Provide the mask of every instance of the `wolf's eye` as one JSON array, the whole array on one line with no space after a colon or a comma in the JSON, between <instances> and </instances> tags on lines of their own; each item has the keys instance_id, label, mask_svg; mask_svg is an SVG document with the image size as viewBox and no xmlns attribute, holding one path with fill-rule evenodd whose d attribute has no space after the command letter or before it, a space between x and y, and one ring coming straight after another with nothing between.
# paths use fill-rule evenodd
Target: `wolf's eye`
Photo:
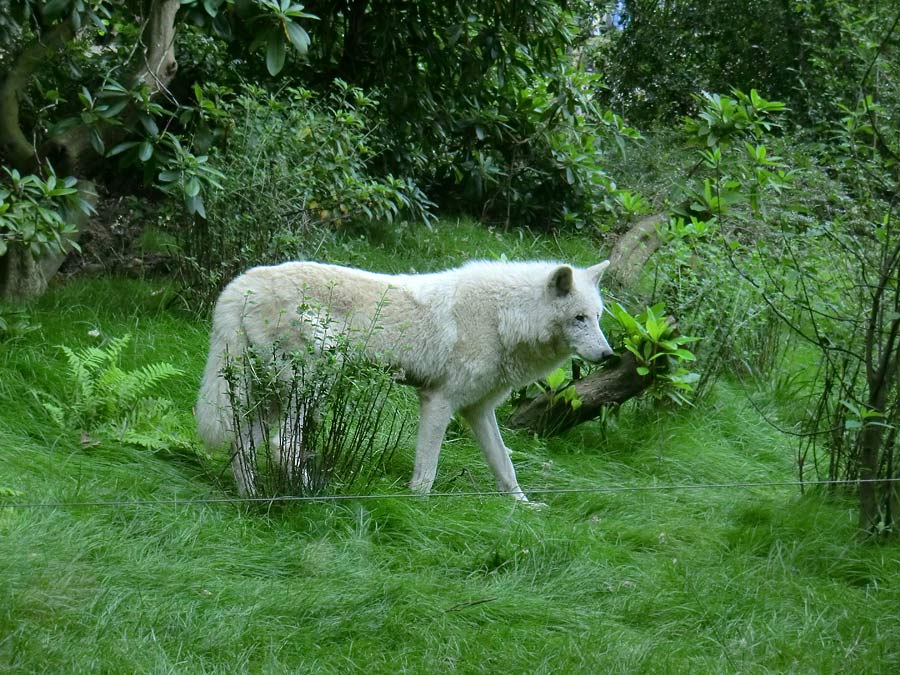
<instances>
[{"instance_id":1,"label":"wolf's eye","mask_svg":"<svg viewBox=\"0 0 900 675\"><path fill-rule=\"evenodd\" d=\"M575 319L580 322L584 322L586 320L586 316L583 314L580 314L576 315Z\"/></svg>"}]
</instances>

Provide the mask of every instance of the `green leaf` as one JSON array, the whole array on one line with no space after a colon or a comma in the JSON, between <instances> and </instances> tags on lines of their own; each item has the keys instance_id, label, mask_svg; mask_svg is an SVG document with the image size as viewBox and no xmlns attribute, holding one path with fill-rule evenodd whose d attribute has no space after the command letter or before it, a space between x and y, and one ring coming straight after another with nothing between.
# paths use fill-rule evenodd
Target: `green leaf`
<instances>
[{"instance_id":1,"label":"green leaf","mask_svg":"<svg viewBox=\"0 0 900 675\"><path fill-rule=\"evenodd\" d=\"M141 161L144 162L148 161L152 157L154 150L152 144L146 141L142 142L138 151L138 156Z\"/></svg>"},{"instance_id":2,"label":"green leaf","mask_svg":"<svg viewBox=\"0 0 900 675\"><path fill-rule=\"evenodd\" d=\"M148 115L140 115L139 119L141 123L145 129L150 135L155 137L159 135L159 130L158 126L153 118Z\"/></svg>"},{"instance_id":3,"label":"green leaf","mask_svg":"<svg viewBox=\"0 0 900 675\"><path fill-rule=\"evenodd\" d=\"M266 58L266 64L268 72L273 76L277 75L284 67L286 55L285 44L279 35L277 34L269 39Z\"/></svg>"},{"instance_id":4,"label":"green leaf","mask_svg":"<svg viewBox=\"0 0 900 675\"><path fill-rule=\"evenodd\" d=\"M310 39L308 33L299 25L287 19L284 23L286 33L291 43L301 56L306 54L310 43Z\"/></svg>"},{"instance_id":5,"label":"green leaf","mask_svg":"<svg viewBox=\"0 0 900 675\"><path fill-rule=\"evenodd\" d=\"M643 355L640 350L638 345L627 339L624 343L626 349L637 357L638 360L643 361L644 359Z\"/></svg>"},{"instance_id":6,"label":"green leaf","mask_svg":"<svg viewBox=\"0 0 900 675\"><path fill-rule=\"evenodd\" d=\"M127 100L121 100L107 106L101 115L105 118L112 118L119 114L125 108L127 104Z\"/></svg>"},{"instance_id":7,"label":"green leaf","mask_svg":"<svg viewBox=\"0 0 900 675\"><path fill-rule=\"evenodd\" d=\"M187 197L185 202L189 213L193 215L197 213L201 218L206 219L206 214L202 198L199 194L192 197Z\"/></svg>"},{"instance_id":8,"label":"green leaf","mask_svg":"<svg viewBox=\"0 0 900 675\"><path fill-rule=\"evenodd\" d=\"M192 176L185 184L185 194L191 198L196 197L200 193L201 187L200 181L195 177Z\"/></svg>"},{"instance_id":9,"label":"green leaf","mask_svg":"<svg viewBox=\"0 0 900 675\"><path fill-rule=\"evenodd\" d=\"M637 334L641 333L640 327L634 318L618 303L613 303L610 307L610 311L618 323L630 334Z\"/></svg>"},{"instance_id":10,"label":"green leaf","mask_svg":"<svg viewBox=\"0 0 900 675\"><path fill-rule=\"evenodd\" d=\"M96 128L92 128L90 132L90 143L95 152L99 155L104 155L105 150L105 146L102 138Z\"/></svg>"},{"instance_id":11,"label":"green leaf","mask_svg":"<svg viewBox=\"0 0 900 675\"><path fill-rule=\"evenodd\" d=\"M649 375L650 371L648 367L643 366L637 366L636 371L639 375L644 376L645 376Z\"/></svg>"},{"instance_id":12,"label":"green leaf","mask_svg":"<svg viewBox=\"0 0 900 675\"><path fill-rule=\"evenodd\" d=\"M652 314L649 314L646 324L647 331L652 341L657 342L660 340L668 329L668 323L664 317L657 317Z\"/></svg>"},{"instance_id":13,"label":"green leaf","mask_svg":"<svg viewBox=\"0 0 900 675\"><path fill-rule=\"evenodd\" d=\"M566 380L566 373L562 368L558 368L547 376L546 380L548 384L553 390L557 390Z\"/></svg>"}]
</instances>

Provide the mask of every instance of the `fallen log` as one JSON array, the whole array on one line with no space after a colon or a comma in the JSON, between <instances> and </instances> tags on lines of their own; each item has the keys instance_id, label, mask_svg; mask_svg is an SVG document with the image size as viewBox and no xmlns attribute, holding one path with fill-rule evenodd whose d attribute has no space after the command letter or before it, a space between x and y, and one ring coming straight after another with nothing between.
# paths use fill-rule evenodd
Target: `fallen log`
<instances>
[{"instance_id":1,"label":"fallen log","mask_svg":"<svg viewBox=\"0 0 900 675\"><path fill-rule=\"evenodd\" d=\"M652 384L652 377L638 374L636 359L630 352L612 358L600 369L573 383L581 405L576 410L557 393L546 392L533 399L521 403L514 411L508 422L509 426L516 428L525 428L546 436L558 434L576 425L597 417L604 407L618 405L640 394Z\"/></svg>"},{"instance_id":2,"label":"fallen log","mask_svg":"<svg viewBox=\"0 0 900 675\"><path fill-rule=\"evenodd\" d=\"M644 217L632 224L630 228L618 238L609 256L610 266L604 277L604 284L616 286L623 288L629 288L636 285L646 264L655 251L661 246L661 241L657 233L657 226L663 223L667 217L667 213L661 212Z\"/></svg>"}]
</instances>

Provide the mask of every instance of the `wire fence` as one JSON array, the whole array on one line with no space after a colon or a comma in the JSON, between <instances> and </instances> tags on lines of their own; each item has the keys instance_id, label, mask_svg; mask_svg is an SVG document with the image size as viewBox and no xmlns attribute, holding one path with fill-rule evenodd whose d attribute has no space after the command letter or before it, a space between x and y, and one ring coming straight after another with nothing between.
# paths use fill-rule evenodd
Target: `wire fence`
<instances>
[{"instance_id":1,"label":"wire fence","mask_svg":"<svg viewBox=\"0 0 900 675\"><path fill-rule=\"evenodd\" d=\"M7 509L114 508L162 506L188 506L213 504L258 503L265 504L299 502L331 502L361 500L387 500L513 496L519 492L493 490L473 491L435 492L426 494L415 492L368 494L298 496L290 495L259 497L222 496L214 497L131 500L110 500L51 502L0 502L0 509ZM532 488L527 491L531 495L559 495L574 494L643 492L716 489L735 490L761 488L857 485L869 483L888 484L900 483L900 478L884 478L880 479L868 479L744 482L593 486L566 488Z\"/></svg>"}]
</instances>

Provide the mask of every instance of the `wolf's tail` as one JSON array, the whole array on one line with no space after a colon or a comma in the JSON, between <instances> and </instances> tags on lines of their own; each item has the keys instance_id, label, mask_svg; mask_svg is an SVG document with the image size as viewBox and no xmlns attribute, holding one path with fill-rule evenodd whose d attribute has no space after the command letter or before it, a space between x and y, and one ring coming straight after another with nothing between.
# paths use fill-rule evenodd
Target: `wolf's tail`
<instances>
[{"instance_id":1,"label":"wolf's tail","mask_svg":"<svg viewBox=\"0 0 900 675\"><path fill-rule=\"evenodd\" d=\"M229 394L229 384L223 374L228 358L239 358L246 347L246 338L242 330L240 317L231 316L232 304L220 300L214 312L209 354L202 380L195 410L198 433L208 447L221 447L233 440L233 416Z\"/></svg>"}]
</instances>

